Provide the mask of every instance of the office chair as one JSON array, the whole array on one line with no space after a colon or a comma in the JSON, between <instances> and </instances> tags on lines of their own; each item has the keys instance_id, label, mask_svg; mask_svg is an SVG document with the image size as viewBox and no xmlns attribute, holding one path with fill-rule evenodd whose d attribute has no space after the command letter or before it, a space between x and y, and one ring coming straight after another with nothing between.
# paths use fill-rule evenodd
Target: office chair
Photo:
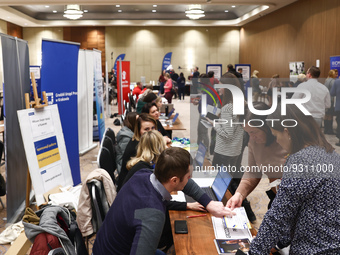
<instances>
[{"instance_id":1,"label":"office chair","mask_svg":"<svg viewBox=\"0 0 340 255\"><path fill-rule=\"evenodd\" d=\"M98 167L106 170L109 174L114 184L116 184L116 180L115 177L114 172L116 169L116 153L115 148L111 149L113 150L111 151L107 148L104 146L102 147L101 147L98 155L97 160Z\"/></svg>"},{"instance_id":2,"label":"office chair","mask_svg":"<svg viewBox=\"0 0 340 255\"><path fill-rule=\"evenodd\" d=\"M110 128L108 127L105 132L104 134L104 138L105 136L109 137L112 141L114 146L116 144L116 140L114 131Z\"/></svg>"}]
</instances>

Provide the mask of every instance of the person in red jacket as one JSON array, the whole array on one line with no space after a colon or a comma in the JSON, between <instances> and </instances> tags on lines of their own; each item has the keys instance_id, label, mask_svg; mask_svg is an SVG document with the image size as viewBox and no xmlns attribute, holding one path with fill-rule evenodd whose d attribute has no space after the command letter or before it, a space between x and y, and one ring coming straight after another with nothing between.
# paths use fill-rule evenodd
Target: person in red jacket
<instances>
[{"instance_id":1,"label":"person in red jacket","mask_svg":"<svg viewBox=\"0 0 340 255\"><path fill-rule=\"evenodd\" d=\"M138 101L139 95L140 95L142 90L142 86L141 82L137 82L137 84L135 88L133 89L132 94L135 95L136 95Z\"/></svg>"}]
</instances>

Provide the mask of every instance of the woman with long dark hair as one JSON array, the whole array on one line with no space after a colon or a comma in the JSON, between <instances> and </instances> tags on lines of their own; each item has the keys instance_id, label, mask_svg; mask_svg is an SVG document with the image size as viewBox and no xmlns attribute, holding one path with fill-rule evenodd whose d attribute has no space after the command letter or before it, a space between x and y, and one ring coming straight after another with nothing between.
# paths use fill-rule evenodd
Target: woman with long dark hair
<instances>
[{"instance_id":1,"label":"woman with long dark hair","mask_svg":"<svg viewBox=\"0 0 340 255\"><path fill-rule=\"evenodd\" d=\"M183 95L183 99L184 101L185 91L185 82L186 82L183 72L181 72L179 78L177 80L178 92L179 96L179 100L181 100L181 95Z\"/></svg>"}]
</instances>

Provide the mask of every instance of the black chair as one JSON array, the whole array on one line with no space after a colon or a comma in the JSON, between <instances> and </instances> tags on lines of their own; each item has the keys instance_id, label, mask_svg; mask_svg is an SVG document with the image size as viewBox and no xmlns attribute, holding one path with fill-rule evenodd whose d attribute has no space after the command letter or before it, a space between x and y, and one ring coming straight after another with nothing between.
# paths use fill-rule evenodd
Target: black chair
<instances>
[{"instance_id":1,"label":"black chair","mask_svg":"<svg viewBox=\"0 0 340 255\"><path fill-rule=\"evenodd\" d=\"M112 141L114 146L116 143L116 139L114 131L110 128L108 127L105 132L104 134L104 138L106 136L110 138Z\"/></svg>"},{"instance_id":2,"label":"black chair","mask_svg":"<svg viewBox=\"0 0 340 255\"><path fill-rule=\"evenodd\" d=\"M136 104L134 99L133 98L132 94L129 94L129 100L131 108L134 108L132 109L136 110Z\"/></svg>"},{"instance_id":3,"label":"black chair","mask_svg":"<svg viewBox=\"0 0 340 255\"><path fill-rule=\"evenodd\" d=\"M87 183L87 186L89 190L91 199L92 215L91 224L92 222L93 229L95 233L99 230L104 220L106 215L108 212L110 207L109 205L103 185L101 181L94 179Z\"/></svg>"},{"instance_id":4,"label":"black chair","mask_svg":"<svg viewBox=\"0 0 340 255\"><path fill-rule=\"evenodd\" d=\"M111 151L107 148L104 145L102 148L101 146L97 159L98 167L106 170L109 174L114 184L116 184L116 180L115 177L114 172L116 169L116 154L115 147L112 148L112 151Z\"/></svg>"}]
</instances>

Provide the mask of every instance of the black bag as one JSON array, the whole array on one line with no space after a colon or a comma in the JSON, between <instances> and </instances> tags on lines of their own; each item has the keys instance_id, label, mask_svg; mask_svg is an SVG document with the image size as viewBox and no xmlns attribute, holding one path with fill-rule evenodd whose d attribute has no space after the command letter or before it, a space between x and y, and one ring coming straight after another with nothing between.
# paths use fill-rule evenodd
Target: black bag
<instances>
[{"instance_id":1,"label":"black bag","mask_svg":"<svg viewBox=\"0 0 340 255\"><path fill-rule=\"evenodd\" d=\"M6 195L6 183L3 176L2 175L1 173L0 175L0 196L2 196Z\"/></svg>"}]
</instances>

